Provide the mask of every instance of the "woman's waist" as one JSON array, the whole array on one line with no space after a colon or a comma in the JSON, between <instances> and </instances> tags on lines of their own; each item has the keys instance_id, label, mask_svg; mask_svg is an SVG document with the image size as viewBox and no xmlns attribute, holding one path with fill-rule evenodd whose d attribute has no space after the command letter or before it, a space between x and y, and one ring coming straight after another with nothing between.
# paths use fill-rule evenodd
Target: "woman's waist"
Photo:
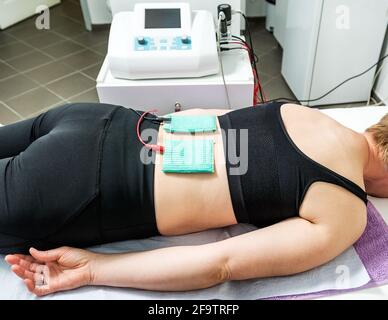
<instances>
[{"instance_id":1,"label":"woman's waist","mask_svg":"<svg viewBox=\"0 0 388 320\"><path fill-rule=\"evenodd\" d=\"M198 177L183 177L186 179L193 179L192 183L177 182L171 183L165 182L163 185L155 184L155 212L157 224L160 233L166 235L174 235L194 232L231 225L236 223L236 221L230 199L229 190L224 188L225 182L215 183L200 179L201 180L194 179Z\"/></svg>"},{"instance_id":2,"label":"woman's waist","mask_svg":"<svg viewBox=\"0 0 388 320\"><path fill-rule=\"evenodd\" d=\"M121 108L115 114L111 121L103 146L100 174L100 182L101 210L108 213L113 211L118 221L122 217L126 216L131 212L154 212L154 198L153 194L154 174L154 164L153 155L146 150L137 138L136 133L136 125L139 118L135 112L127 109ZM157 138L158 125L148 121L143 123L142 128L155 130Z\"/></svg>"}]
</instances>

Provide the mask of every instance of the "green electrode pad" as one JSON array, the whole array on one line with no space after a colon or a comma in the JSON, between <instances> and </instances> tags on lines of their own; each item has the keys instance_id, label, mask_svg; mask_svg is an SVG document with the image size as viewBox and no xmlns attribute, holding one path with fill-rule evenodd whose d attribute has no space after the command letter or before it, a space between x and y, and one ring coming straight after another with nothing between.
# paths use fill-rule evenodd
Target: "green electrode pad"
<instances>
[{"instance_id":1,"label":"green electrode pad","mask_svg":"<svg viewBox=\"0 0 388 320\"><path fill-rule=\"evenodd\" d=\"M166 132L177 133L192 133L207 132L211 132L216 131L217 127L216 126L216 116L202 115L191 116L177 115L169 115L170 121L163 124L163 127Z\"/></svg>"},{"instance_id":2,"label":"green electrode pad","mask_svg":"<svg viewBox=\"0 0 388 320\"><path fill-rule=\"evenodd\" d=\"M178 173L214 173L214 141L209 139L204 139L202 140L168 140L165 142L163 158L163 166L162 168L163 172Z\"/></svg>"}]
</instances>

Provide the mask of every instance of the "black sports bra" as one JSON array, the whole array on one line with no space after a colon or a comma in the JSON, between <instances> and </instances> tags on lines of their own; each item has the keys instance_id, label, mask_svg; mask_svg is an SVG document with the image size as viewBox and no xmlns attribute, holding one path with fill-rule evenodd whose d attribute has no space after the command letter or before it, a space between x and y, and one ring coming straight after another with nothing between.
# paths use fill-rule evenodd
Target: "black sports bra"
<instances>
[{"instance_id":1,"label":"black sports bra","mask_svg":"<svg viewBox=\"0 0 388 320\"><path fill-rule=\"evenodd\" d=\"M298 216L300 206L309 187L315 182L320 181L334 184L343 187L358 197L367 205L367 193L355 183L320 164L305 155L294 143L286 131L281 115L280 110L282 103L270 103L259 107L253 107L236 110L219 117L220 126L224 131L223 138L229 186L234 212L238 222L251 223L258 227L268 226L291 217ZM248 136L248 150L244 151L245 142L244 135ZM240 162L236 162L235 151L241 157ZM244 164L244 153L248 156ZM249 129L244 131L239 129Z\"/></svg>"}]
</instances>

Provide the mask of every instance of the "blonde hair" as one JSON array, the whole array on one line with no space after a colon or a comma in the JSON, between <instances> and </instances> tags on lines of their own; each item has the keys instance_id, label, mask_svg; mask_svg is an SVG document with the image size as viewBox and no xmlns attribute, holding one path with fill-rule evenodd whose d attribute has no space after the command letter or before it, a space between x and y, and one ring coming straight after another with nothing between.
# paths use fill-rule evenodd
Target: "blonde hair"
<instances>
[{"instance_id":1,"label":"blonde hair","mask_svg":"<svg viewBox=\"0 0 388 320\"><path fill-rule=\"evenodd\" d=\"M365 131L371 133L375 141L377 147L381 156L383 161L388 164L388 114L386 114L378 123L373 125Z\"/></svg>"}]
</instances>

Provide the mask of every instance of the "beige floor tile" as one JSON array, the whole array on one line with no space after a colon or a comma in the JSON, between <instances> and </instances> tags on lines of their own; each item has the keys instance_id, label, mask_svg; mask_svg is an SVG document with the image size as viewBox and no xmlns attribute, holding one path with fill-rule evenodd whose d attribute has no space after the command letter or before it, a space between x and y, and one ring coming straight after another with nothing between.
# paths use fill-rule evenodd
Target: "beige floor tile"
<instances>
[{"instance_id":1,"label":"beige floor tile","mask_svg":"<svg viewBox=\"0 0 388 320\"><path fill-rule=\"evenodd\" d=\"M24 74L25 75L42 84L46 84L50 82L54 81L67 75L74 72L75 68L65 64L55 61L35 69Z\"/></svg>"},{"instance_id":2,"label":"beige floor tile","mask_svg":"<svg viewBox=\"0 0 388 320\"><path fill-rule=\"evenodd\" d=\"M74 42L69 40L65 40L58 43L54 45L42 49L42 51L51 56L57 59L59 59L65 56L73 54L80 51L84 50L84 47Z\"/></svg>"},{"instance_id":3,"label":"beige floor tile","mask_svg":"<svg viewBox=\"0 0 388 320\"><path fill-rule=\"evenodd\" d=\"M27 93L11 99L5 102L7 105L20 114L24 117L26 117L31 114L35 113L56 103L62 100L44 88L41 87L30 91Z\"/></svg>"},{"instance_id":4,"label":"beige floor tile","mask_svg":"<svg viewBox=\"0 0 388 320\"><path fill-rule=\"evenodd\" d=\"M76 73L54 82L46 86L57 94L66 99L72 96L74 96L94 87L96 82L79 73Z\"/></svg>"},{"instance_id":5,"label":"beige floor tile","mask_svg":"<svg viewBox=\"0 0 388 320\"><path fill-rule=\"evenodd\" d=\"M33 81L34 80L29 79L23 75L15 75L15 76L0 81L0 100L4 101L9 99L15 96L23 93L29 90L36 88L39 85Z\"/></svg>"},{"instance_id":6,"label":"beige floor tile","mask_svg":"<svg viewBox=\"0 0 388 320\"><path fill-rule=\"evenodd\" d=\"M85 50L85 51L80 52L66 57L60 60L60 61L73 67L79 70L86 68L92 65L102 61L103 57L89 50Z\"/></svg>"},{"instance_id":7,"label":"beige floor tile","mask_svg":"<svg viewBox=\"0 0 388 320\"><path fill-rule=\"evenodd\" d=\"M38 51L34 51L22 56L14 59L8 60L8 63L14 67L16 69L21 72L23 72L37 67L52 61L52 58Z\"/></svg>"},{"instance_id":8,"label":"beige floor tile","mask_svg":"<svg viewBox=\"0 0 388 320\"><path fill-rule=\"evenodd\" d=\"M97 89L93 88L92 89L79 95L75 96L70 99L71 102L87 102L98 103L99 101L98 95L96 90Z\"/></svg>"},{"instance_id":9,"label":"beige floor tile","mask_svg":"<svg viewBox=\"0 0 388 320\"><path fill-rule=\"evenodd\" d=\"M13 123L21 120L22 119L10 110L0 101L0 124L5 125Z\"/></svg>"},{"instance_id":10,"label":"beige floor tile","mask_svg":"<svg viewBox=\"0 0 388 320\"><path fill-rule=\"evenodd\" d=\"M25 54L34 50L33 48L24 44L20 42L16 42L8 45L2 46L0 49L0 59L6 60L6 61Z\"/></svg>"}]
</instances>

